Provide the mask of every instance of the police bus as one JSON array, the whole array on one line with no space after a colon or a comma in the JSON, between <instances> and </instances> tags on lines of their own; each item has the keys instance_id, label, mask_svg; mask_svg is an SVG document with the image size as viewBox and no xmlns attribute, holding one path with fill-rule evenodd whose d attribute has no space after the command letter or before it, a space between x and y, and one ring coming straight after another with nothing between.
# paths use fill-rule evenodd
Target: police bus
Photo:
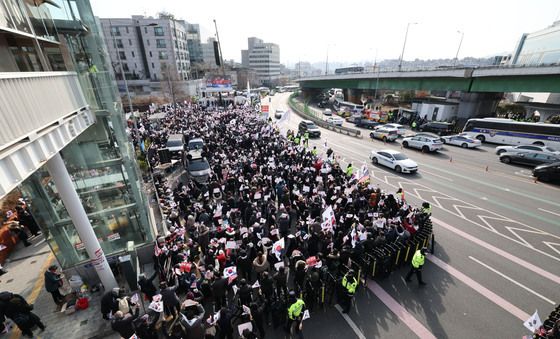
<instances>
[{"instance_id":1,"label":"police bus","mask_svg":"<svg viewBox=\"0 0 560 339\"><path fill-rule=\"evenodd\" d=\"M519 122L511 119L493 118L485 118L481 119L469 119L462 132L483 142L511 145L524 145L531 144L543 146L550 146L554 148L560 148L560 125L541 123Z\"/></svg>"}]
</instances>

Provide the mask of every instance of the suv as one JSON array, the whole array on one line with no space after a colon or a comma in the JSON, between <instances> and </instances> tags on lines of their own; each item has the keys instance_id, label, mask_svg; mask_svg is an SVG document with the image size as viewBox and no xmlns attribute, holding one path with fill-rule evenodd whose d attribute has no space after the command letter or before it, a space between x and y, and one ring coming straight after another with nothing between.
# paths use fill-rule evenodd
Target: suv
<instances>
[{"instance_id":1,"label":"suv","mask_svg":"<svg viewBox=\"0 0 560 339\"><path fill-rule=\"evenodd\" d=\"M298 126L298 128L299 132L303 133L308 132L310 137L319 137L321 136L321 132L320 130L312 121L308 120L302 120Z\"/></svg>"},{"instance_id":2,"label":"suv","mask_svg":"<svg viewBox=\"0 0 560 339\"><path fill-rule=\"evenodd\" d=\"M443 122L429 122L419 126L419 131L424 132L422 131L435 133L438 135L447 135L453 133L453 125L449 123Z\"/></svg>"},{"instance_id":3,"label":"suv","mask_svg":"<svg viewBox=\"0 0 560 339\"><path fill-rule=\"evenodd\" d=\"M208 162L205 158L201 158L197 159L187 159L184 164L186 172L188 173L188 177L196 183L200 184L204 184L208 182L211 172L210 166Z\"/></svg>"},{"instance_id":4,"label":"suv","mask_svg":"<svg viewBox=\"0 0 560 339\"><path fill-rule=\"evenodd\" d=\"M415 136L411 137L404 138L402 142L402 146L406 148L410 147L419 149L425 152L429 152L436 151L443 148L443 144L440 138L425 136Z\"/></svg>"}]
</instances>

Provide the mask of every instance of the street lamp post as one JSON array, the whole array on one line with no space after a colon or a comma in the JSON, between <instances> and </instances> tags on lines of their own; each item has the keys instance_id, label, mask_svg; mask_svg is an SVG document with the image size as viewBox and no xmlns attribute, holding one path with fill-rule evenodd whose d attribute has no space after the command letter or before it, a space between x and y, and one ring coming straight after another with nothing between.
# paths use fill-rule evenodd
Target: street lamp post
<instances>
[{"instance_id":1,"label":"street lamp post","mask_svg":"<svg viewBox=\"0 0 560 339\"><path fill-rule=\"evenodd\" d=\"M328 75L328 61L329 49L329 45L327 45L326 61L325 66L325 75Z\"/></svg>"},{"instance_id":2,"label":"street lamp post","mask_svg":"<svg viewBox=\"0 0 560 339\"><path fill-rule=\"evenodd\" d=\"M464 32L458 30L457 33L460 33L461 35L460 41L458 47L454 61L454 67L457 64L458 60L458 56L462 43L464 36Z\"/></svg>"},{"instance_id":3,"label":"street lamp post","mask_svg":"<svg viewBox=\"0 0 560 339\"><path fill-rule=\"evenodd\" d=\"M402 51L400 58L398 67L398 71L401 71L403 58L405 50L405 48L407 40L408 33L410 25L414 25L418 23L414 22L412 23L408 23L407 26L404 41Z\"/></svg>"}]
</instances>

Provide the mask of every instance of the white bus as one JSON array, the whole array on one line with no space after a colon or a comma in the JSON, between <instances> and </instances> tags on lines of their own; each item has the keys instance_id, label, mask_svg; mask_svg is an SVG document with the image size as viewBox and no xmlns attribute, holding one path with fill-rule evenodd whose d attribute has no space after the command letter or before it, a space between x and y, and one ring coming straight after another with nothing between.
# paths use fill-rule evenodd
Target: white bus
<instances>
[{"instance_id":1,"label":"white bus","mask_svg":"<svg viewBox=\"0 0 560 339\"><path fill-rule=\"evenodd\" d=\"M462 132L472 137L476 138L484 142L509 145L524 145L531 144L543 146L550 146L557 149L560 148L560 125L543 123L518 122L511 119L491 118L485 118L481 119L469 119Z\"/></svg>"}]
</instances>

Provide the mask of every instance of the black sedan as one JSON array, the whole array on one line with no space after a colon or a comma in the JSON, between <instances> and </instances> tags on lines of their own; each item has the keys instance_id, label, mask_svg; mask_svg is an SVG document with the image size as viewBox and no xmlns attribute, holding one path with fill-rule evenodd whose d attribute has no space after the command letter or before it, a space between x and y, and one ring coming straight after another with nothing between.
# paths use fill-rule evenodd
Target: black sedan
<instances>
[{"instance_id":1,"label":"black sedan","mask_svg":"<svg viewBox=\"0 0 560 339\"><path fill-rule=\"evenodd\" d=\"M533 169L533 176L540 181L553 181L560 182L560 162L556 162L548 164L538 166Z\"/></svg>"},{"instance_id":2,"label":"black sedan","mask_svg":"<svg viewBox=\"0 0 560 339\"><path fill-rule=\"evenodd\" d=\"M535 166L543 164L547 164L560 161L560 156L558 156L541 152L527 152L515 153L505 152L500 155L500 160L504 163L515 163L527 165Z\"/></svg>"}]
</instances>

